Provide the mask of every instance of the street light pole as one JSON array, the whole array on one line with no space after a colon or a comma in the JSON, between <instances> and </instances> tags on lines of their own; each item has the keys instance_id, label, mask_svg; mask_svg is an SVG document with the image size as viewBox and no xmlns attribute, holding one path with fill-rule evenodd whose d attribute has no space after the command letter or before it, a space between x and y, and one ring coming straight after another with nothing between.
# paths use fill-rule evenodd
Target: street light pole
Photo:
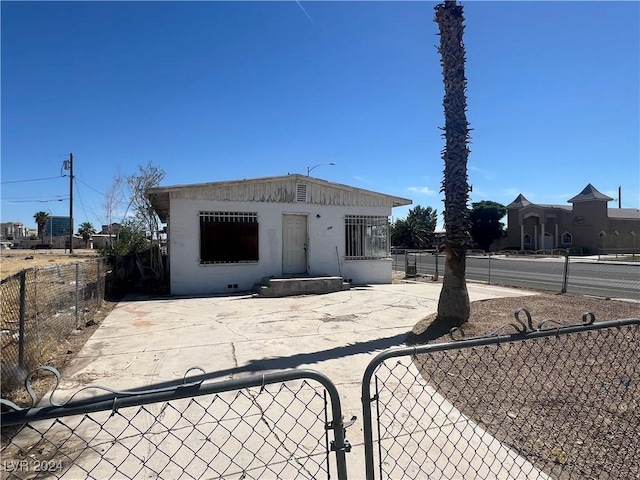
<instances>
[{"instance_id":1,"label":"street light pole","mask_svg":"<svg viewBox=\"0 0 640 480\"><path fill-rule=\"evenodd\" d=\"M318 164L312 167L307 167L307 176L310 176L310 172L314 169L320 166L327 165L333 166L336 164L332 162L329 163L324 163Z\"/></svg>"}]
</instances>

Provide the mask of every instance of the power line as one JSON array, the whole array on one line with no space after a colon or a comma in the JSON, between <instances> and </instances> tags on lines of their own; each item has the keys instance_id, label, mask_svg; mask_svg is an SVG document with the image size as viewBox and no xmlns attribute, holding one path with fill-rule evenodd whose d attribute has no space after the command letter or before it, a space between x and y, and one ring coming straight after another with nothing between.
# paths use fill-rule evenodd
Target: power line
<instances>
[{"instance_id":1,"label":"power line","mask_svg":"<svg viewBox=\"0 0 640 480\"><path fill-rule=\"evenodd\" d=\"M81 206L87 220L90 218L87 212L88 209L95 218L100 224L102 221L101 216L101 212L92 208L86 206L82 200L81 195L80 188L78 188L78 182L82 183L85 186L97 193L98 193L104 197L107 197L107 195L103 194L80 179L76 176L74 176L75 186L76 184L76 190L80 199Z\"/></svg>"},{"instance_id":2,"label":"power line","mask_svg":"<svg viewBox=\"0 0 640 480\"><path fill-rule=\"evenodd\" d=\"M81 206L85 215L85 218L88 218L85 207L80 194L80 190L77 187L77 177L73 177L75 178L72 180L76 181L76 191L78 194Z\"/></svg>"},{"instance_id":3,"label":"power line","mask_svg":"<svg viewBox=\"0 0 640 480\"><path fill-rule=\"evenodd\" d=\"M51 199L45 200L47 199L29 200L9 200L3 199L2 202L5 203L43 203L56 202L60 202L68 200L68 196L67 198Z\"/></svg>"},{"instance_id":4,"label":"power line","mask_svg":"<svg viewBox=\"0 0 640 480\"><path fill-rule=\"evenodd\" d=\"M47 180L61 178L65 176L63 175L61 176L49 177L33 179L22 180L8 181L4 181L0 182L0 184L11 184L20 183L31 182Z\"/></svg>"},{"instance_id":5,"label":"power line","mask_svg":"<svg viewBox=\"0 0 640 480\"><path fill-rule=\"evenodd\" d=\"M69 195L53 195L50 197L44 197L37 195L39 196L28 196L8 198L3 198L2 201L21 201L36 200L40 200L47 199L45 200L55 201L58 199L68 199Z\"/></svg>"},{"instance_id":6,"label":"power line","mask_svg":"<svg viewBox=\"0 0 640 480\"><path fill-rule=\"evenodd\" d=\"M73 178L89 188L90 189L99 194L106 197L106 195L102 192L99 191L92 187L82 180L76 177Z\"/></svg>"}]
</instances>

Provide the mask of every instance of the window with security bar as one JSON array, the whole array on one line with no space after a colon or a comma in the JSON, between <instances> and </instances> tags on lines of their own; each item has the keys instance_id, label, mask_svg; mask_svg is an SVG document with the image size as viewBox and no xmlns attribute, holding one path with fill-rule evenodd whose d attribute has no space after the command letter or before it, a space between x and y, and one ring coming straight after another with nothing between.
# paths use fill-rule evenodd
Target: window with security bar
<instances>
[{"instance_id":1,"label":"window with security bar","mask_svg":"<svg viewBox=\"0 0 640 480\"><path fill-rule=\"evenodd\" d=\"M259 239L258 218L257 212L200 212L200 264L253 263L259 261L258 237Z\"/></svg>"},{"instance_id":2,"label":"window with security bar","mask_svg":"<svg viewBox=\"0 0 640 480\"><path fill-rule=\"evenodd\" d=\"M389 221L388 217L382 216L363 216L349 215L345 217L345 245L346 259L355 260L374 259L385 258L389 256L388 244L389 228Z\"/></svg>"}]
</instances>

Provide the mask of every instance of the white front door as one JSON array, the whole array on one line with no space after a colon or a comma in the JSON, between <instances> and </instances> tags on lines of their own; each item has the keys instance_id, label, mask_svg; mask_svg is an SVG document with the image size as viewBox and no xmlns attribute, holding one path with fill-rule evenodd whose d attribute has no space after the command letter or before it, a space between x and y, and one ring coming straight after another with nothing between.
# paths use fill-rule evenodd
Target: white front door
<instances>
[{"instance_id":1,"label":"white front door","mask_svg":"<svg viewBox=\"0 0 640 480\"><path fill-rule=\"evenodd\" d=\"M307 273L307 217L304 215L293 215L285 214L283 217L283 274L302 274Z\"/></svg>"}]
</instances>

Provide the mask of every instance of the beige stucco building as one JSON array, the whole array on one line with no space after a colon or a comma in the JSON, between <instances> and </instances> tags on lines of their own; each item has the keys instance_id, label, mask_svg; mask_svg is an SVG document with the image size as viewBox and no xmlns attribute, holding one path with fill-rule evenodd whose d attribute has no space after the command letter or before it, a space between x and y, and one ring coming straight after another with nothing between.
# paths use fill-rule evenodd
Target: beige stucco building
<instances>
[{"instance_id":1,"label":"beige stucco building","mask_svg":"<svg viewBox=\"0 0 640 480\"><path fill-rule=\"evenodd\" d=\"M531 203L521 194L507 206L508 212L507 245L511 248L518 247L522 250L545 250L575 248L581 248L583 253L614 252L625 250L631 251L640 249L640 210L627 208L609 208L607 203L614 199L601 193L593 185L589 184L578 194L567 201L573 205L547 205Z\"/></svg>"}]
</instances>

